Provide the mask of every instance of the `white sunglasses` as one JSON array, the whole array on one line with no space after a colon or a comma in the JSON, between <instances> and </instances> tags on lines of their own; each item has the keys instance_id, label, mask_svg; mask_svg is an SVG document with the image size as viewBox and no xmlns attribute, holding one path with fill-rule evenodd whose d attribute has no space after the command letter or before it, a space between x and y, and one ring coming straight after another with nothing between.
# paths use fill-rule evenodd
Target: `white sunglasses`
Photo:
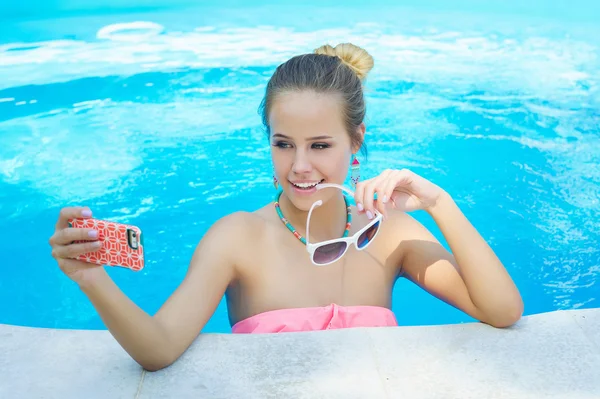
<instances>
[{"instance_id":1,"label":"white sunglasses","mask_svg":"<svg viewBox=\"0 0 600 399\"><path fill-rule=\"evenodd\" d=\"M324 266L333 263L342 257L353 243L357 250L364 250L374 239L377 235L382 221L383 215L375 209L375 216L367 225L350 237L344 237L311 244L309 241L309 224L312 212L317 207L323 204L322 200L317 200L311 207L307 217L306 240L306 248L310 255L312 263L318 266ZM355 193L341 185L330 183L323 183L316 186L317 190L328 188L337 188L347 193L353 197Z\"/></svg>"}]
</instances>

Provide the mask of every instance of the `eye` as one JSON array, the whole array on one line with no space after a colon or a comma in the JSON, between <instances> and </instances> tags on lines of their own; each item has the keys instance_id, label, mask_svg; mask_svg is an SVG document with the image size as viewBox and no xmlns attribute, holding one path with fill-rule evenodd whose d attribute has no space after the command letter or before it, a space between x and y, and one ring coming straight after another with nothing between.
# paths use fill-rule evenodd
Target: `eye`
<instances>
[{"instance_id":1,"label":"eye","mask_svg":"<svg viewBox=\"0 0 600 399\"><path fill-rule=\"evenodd\" d=\"M315 149L319 149L320 150L325 149L330 147L330 145L326 143L315 143L311 146Z\"/></svg>"},{"instance_id":2,"label":"eye","mask_svg":"<svg viewBox=\"0 0 600 399\"><path fill-rule=\"evenodd\" d=\"M290 148L291 146L290 144L282 141L279 141L274 143L274 146L277 147L284 149Z\"/></svg>"}]
</instances>

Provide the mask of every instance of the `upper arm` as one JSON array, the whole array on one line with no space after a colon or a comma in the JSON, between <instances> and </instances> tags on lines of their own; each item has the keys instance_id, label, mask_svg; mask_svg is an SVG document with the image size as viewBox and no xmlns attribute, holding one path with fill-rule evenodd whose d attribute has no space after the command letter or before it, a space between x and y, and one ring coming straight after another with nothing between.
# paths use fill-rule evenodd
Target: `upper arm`
<instances>
[{"instance_id":1,"label":"upper arm","mask_svg":"<svg viewBox=\"0 0 600 399\"><path fill-rule=\"evenodd\" d=\"M461 275L459 267L453 255L447 250L441 244L429 230L411 216L404 214L402 224L403 238L400 243L402 250L400 276L405 277L412 281L434 296L448 303L480 321L483 316L472 301L466 285Z\"/></svg>"},{"instance_id":2,"label":"upper arm","mask_svg":"<svg viewBox=\"0 0 600 399\"><path fill-rule=\"evenodd\" d=\"M240 244L247 222L248 214L240 212L226 216L215 223L202 238L193 255L186 275L183 281L154 316L166 332L173 355L172 361L176 360L190 345L213 314L225 293L226 289L236 276L236 252L230 249Z\"/></svg>"}]
</instances>

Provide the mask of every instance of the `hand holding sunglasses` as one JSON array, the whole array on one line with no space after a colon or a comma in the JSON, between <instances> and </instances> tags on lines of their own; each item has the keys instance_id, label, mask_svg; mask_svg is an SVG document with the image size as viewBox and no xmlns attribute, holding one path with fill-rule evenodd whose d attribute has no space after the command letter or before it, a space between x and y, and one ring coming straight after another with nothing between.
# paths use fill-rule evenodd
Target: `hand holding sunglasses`
<instances>
[{"instance_id":1,"label":"hand holding sunglasses","mask_svg":"<svg viewBox=\"0 0 600 399\"><path fill-rule=\"evenodd\" d=\"M354 196L357 208L361 212L366 212L368 219L374 219L377 213L383 214L384 218L388 216L385 207L389 204L395 209L405 212L420 210L430 211L444 195L445 191L435 184L407 169L401 170L386 170L376 177L357 184Z\"/></svg>"},{"instance_id":2,"label":"hand holding sunglasses","mask_svg":"<svg viewBox=\"0 0 600 399\"><path fill-rule=\"evenodd\" d=\"M344 237L325 241L317 243L310 243L309 240L310 233L309 226L311 215L315 208L322 205L322 200L317 200L310 208L307 219L306 238L306 248L310 255L312 263L318 266L328 265L340 259L351 245L355 246L357 250L364 250L375 238L379 230L383 215L377 211L375 216L367 225L350 237ZM328 188L338 188L352 196L356 195L352 191L340 185L329 183L316 185L317 190Z\"/></svg>"}]
</instances>

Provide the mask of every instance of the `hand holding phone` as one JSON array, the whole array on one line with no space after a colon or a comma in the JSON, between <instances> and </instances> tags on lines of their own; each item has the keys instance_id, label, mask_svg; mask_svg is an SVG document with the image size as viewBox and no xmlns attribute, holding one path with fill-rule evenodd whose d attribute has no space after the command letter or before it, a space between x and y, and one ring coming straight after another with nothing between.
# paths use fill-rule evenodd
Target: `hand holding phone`
<instances>
[{"instance_id":1,"label":"hand holding phone","mask_svg":"<svg viewBox=\"0 0 600 399\"><path fill-rule=\"evenodd\" d=\"M75 259L89 263L101 265L115 266L127 268L134 271L142 270L144 266L144 248L142 231L139 227L110 221L91 218L74 218L69 220L69 226L73 228L92 229L98 232L97 240L101 243L101 248L95 251L79 254ZM83 243L87 241L74 241L77 243Z\"/></svg>"}]
</instances>

